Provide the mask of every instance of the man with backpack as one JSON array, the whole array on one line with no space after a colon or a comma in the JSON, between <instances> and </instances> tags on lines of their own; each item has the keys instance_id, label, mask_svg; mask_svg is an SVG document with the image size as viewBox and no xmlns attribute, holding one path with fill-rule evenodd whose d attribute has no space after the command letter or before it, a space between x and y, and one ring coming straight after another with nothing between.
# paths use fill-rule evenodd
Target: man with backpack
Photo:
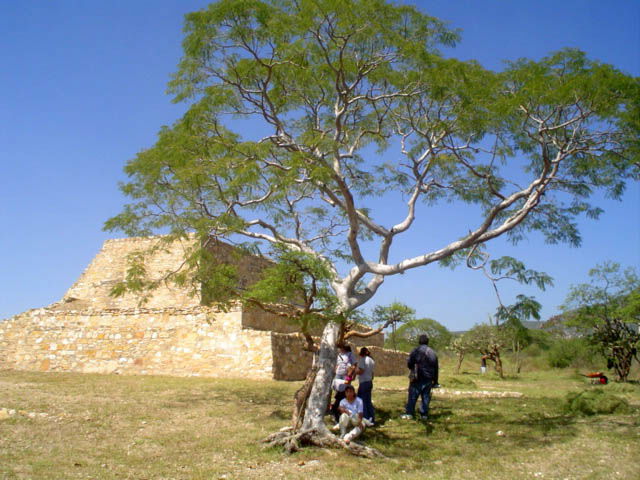
<instances>
[{"instance_id":1,"label":"man with backpack","mask_svg":"<svg viewBox=\"0 0 640 480\"><path fill-rule=\"evenodd\" d=\"M408 399L405 410L405 414L400 417L404 419L412 419L415 415L415 406L419 396L423 397L420 412L422 420L426 420L428 416L431 389L438 386L438 375L439 371L437 354L428 346L429 339L426 334L419 335L419 346L412 351L409 357L407 365L410 370L410 382L408 394Z\"/></svg>"}]
</instances>

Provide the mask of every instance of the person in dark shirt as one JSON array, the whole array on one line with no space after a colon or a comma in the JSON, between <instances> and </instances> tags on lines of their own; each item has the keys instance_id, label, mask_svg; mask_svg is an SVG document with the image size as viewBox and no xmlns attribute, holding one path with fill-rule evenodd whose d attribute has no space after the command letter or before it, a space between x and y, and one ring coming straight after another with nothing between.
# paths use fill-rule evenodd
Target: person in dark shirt
<instances>
[{"instance_id":1,"label":"person in dark shirt","mask_svg":"<svg viewBox=\"0 0 640 480\"><path fill-rule=\"evenodd\" d=\"M412 351L409 357L407 365L410 370L415 373L409 386L408 399L405 409L405 413L401 418L410 419L415 416L415 408L418 398L422 396L422 402L420 412L422 419L427 419L429 410L430 396L431 389L438 386L438 374L439 370L437 354L428 346L429 338L425 333L419 336L419 346Z\"/></svg>"}]
</instances>

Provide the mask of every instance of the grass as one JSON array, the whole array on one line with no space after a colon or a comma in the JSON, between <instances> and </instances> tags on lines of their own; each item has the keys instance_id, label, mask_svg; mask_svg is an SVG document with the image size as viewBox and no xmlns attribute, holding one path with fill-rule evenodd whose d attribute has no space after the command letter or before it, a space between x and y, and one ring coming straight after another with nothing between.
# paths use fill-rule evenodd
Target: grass
<instances>
[{"instance_id":1,"label":"grass","mask_svg":"<svg viewBox=\"0 0 640 480\"><path fill-rule=\"evenodd\" d=\"M465 395L434 398L429 422L399 420L405 400L406 377L377 378L373 390L379 426L365 432L362 441L381 450L388 457L381 460L358 459L341 451L307 449L290 457L274 449L263 449L259 441L288 423L291 397L300 383L141 376L112 376L0 371L0 407L23 411L0 422L0 478L5 479L316 479L380 478L384 479L463 478L485 479L539 478L562 479L637 478L637 453L640 448L640 390L639 384L592 386L572 371L531 372L501 380L491 374L481 376L474 373L452 374L445 366L441 381L445 388L468 391L521 391L525 396L518 398L473 397ZM632 405L628 414L583 416L565 414L566 399L568 392L609 388ZM29 413L47 413L30 418Z\"/></svg>"}]
</instances>

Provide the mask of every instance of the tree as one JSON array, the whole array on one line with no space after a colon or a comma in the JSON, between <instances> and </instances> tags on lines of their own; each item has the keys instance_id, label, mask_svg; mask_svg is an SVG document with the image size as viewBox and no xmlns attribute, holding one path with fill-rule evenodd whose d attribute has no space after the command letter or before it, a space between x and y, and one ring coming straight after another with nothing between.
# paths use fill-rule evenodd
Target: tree
<instances>
[{"instance_id":1,"label":"tree","mask_svg":"<svg viewBox=\"0 0 640 480\"><path fill-rule=\"evenodd\" d=\"M161 129L157 143L131 160L125 168L129 181L121 188L133 201L105 226L136 236L161 231L178 238L194 231L203 245L213 236L256 248L269 244L302 253L330 272L325 282L334 297L321 337L315 379L298 439L325 444L334 440L323 422L341 329L350 313L373 298L387 278L423 266L461 261L486 243L503 235L516 242L531 231L541 231L548 241L581 242L574 218L582 213L595 217L601 211L588 200L596 188L619 198L629 177L637 178L639 82L574 50L566 50L537 61L521 60L510 64L501 72L488 71L476 63L443 58L437 48L454 44L458 37L441 22L414 7L377 0L221 0L186 16L184 55L169 86L175 100L191 102L187 113L172 126ZM449 243L408 252L395 249L396 239L414 232L416 216L435 208L450 208L451 203L474 206L467 225ZM376 198L399 202L398 219L382 217L370 208ZM197 261L185 263L197 271Z\"/></svg>"},{"instance_id":2,"label":"tree","mask_svg":"<svg viewBox=\"0 0 640 480\"><path fill-rule=\"evenodd\" d=\"M516 373L520 373L522 365L521 352L531 341L531 337L528 330L523 324L523 322L532 318L540 321L540 313L541 305L534 298L521 295L517 295L515 304L508 306L500 305L495 316L497 321L502 321L501 327L505 330L506 339L510 341L511 348L514 353Z\"/></svg>"},{"instance_id":3,"label":"tree","mask_svg":"<svg viewBox=\"0 0 640 480\"><path fill-rule=\"evenodd\" d=\"M403 351L410 351L417 346L419 334L427 334L430 340L429 345L437 351L444 349L450 344L452 337L451 332L444 326L435 320L428 318L423 318L419 319L413 319L408 321L402 325L385 340L385 344L389 344Z\"/></svg>"},{"instance_id":4,"label":"tree","mask_svg":"<svg viewBox=\"0 0 640 480\"><path fill-rule=\"evenodd\" d=\"M576 327L586 333L594 345L596 345L607 360L609 368L614 369L620 381L627 381L633 359L638 360L638 348L640 348L640 280L636 272L631 267L623 271L618 263L606 262L589 270L590 283L576 285L572 287L563 307L567 325Z\"/></svg>"},{"instance_id":5,"label":"tree","mask_svg":"<svg viewBox=\"0 0 640 480\"><path fill-rule=\"evenodd\" d=\"M511 332L503 325L498 325L480 324L473 327L468 333L467 339L470 349L479 352L481 356L494 362L495 369L498 373L500 378L504 378L504 371L501 356L501 351L510 344L511 336Z\"/></svg>"},{"instance_id":6,"label":"tree","mask_svg":"<svg viewBox=\"0 0 640 480\"><path fill-rule=\"evenodd\" d=\"M390 343L394 351L397 350L396 342L397 338L396 331L397 324L404 324L403 327L408 322L415 320L415 310L399 302L394 302L387 306L376 306L373 311L371 316L371 320L374 325L379 324L383 324L391 326L392 332L385 343Z\"/></svg>"},{"instance_id":7,"label":"tree","mask_svg":"<svg viewBox=\"0 0 640 480\"><path fill-rule=\"evenodd\" d=\"M515 370L518 375L521 371L522 365L521 351L530 344L532 340L529 331L517 317L513 317L508 323L504 325L508 330L508 332L511 342L511 350L513 351L515 359Z\"/></svg>"}]
</instances>

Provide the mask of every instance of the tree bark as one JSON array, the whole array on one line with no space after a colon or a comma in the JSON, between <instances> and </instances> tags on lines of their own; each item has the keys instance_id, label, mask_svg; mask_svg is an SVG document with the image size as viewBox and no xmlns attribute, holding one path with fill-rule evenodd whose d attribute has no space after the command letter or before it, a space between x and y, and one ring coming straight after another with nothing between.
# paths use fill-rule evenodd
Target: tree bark
<instances>
[{"instance_id":1,"label":"tree bark","mask_svg":"<svg viewBox=\"0 0 640 480\"><path fill-rule=\"evenodd\" d=\"M311 390L304 416L304 420L302 426L302 430L314 430L321 434L330 434L324 423L324 419L330 395L330 388L333 378L335 370L337 351L336 347L340 330L340 324L333 322L328 322L325 326L323 330L317 362L317 372Z\"/></svg>"},{"instance_id":2,"label":"tree bark","mask_svg":"<svg viewBox=\"0 0 640 480\"><path fill-rule=\"evenodd\" d=\"M465 354L464 352L458 352L458 360L456 370L456 374L459 374L460 372L461 365L463 361Z\"/></svg>"},{"instance_id":3,"label":"tree bark","mask_svg":"<svg viewBox=\"0 0 640 480\"><path fill-rule=\"evenodd\" d=\"M516 341L513 348L515 356L515 360L516 374L520 374L521 373L522 363L521 354L520 356L521 351L520 342Z\"/></svg>"},{"instance_id":4,"label":"tree bark","mask_svg":"<svg viewBox=\"0 0 640 480\"><path fill-rule=\"evenodd\" d=\"M503 366L502 363L499 352L495 354L493 359L495 363L495 367L497 372L498 372L501 379L504 378Z\"/></svg>"},{"instance_id":5,"label":"tree bark","mask_svg":"<svg viewBox=\"0 0 640 480\"><path fill-rule=\"evenodd\" d=\"M289 453L295 452L305 445L317 446L324 448L343 448L355 455L369 458L384 457L378 450L353 442L348 444L331 433L326 427L324 419L330 396L330 388L334 375L337 352L336 346L340 335L340 324L333 322L328 322L323 331L319 350L314 365L308 374L304 384L296 393L293 417L293 425L271 435L263 441L270 446L281 446ZM304 420L300 422L302 415ZM307 399L305 407L304 400Z\"/></svg>"},{"instance_id":6,"label":"tree bark","mask_svg":"<svg viewBox=\"0 0 640 480\"><path fill-rule=\"evenodd\" d=\"M314 382L317 374L318 368L314 358L314 363L308 373L304 383L296 392L294 395L294 404L292 416L292 425L294 430L298 431L302 425L306 409L307 404L311 391Z\"/></svg>"}]
</instances>

